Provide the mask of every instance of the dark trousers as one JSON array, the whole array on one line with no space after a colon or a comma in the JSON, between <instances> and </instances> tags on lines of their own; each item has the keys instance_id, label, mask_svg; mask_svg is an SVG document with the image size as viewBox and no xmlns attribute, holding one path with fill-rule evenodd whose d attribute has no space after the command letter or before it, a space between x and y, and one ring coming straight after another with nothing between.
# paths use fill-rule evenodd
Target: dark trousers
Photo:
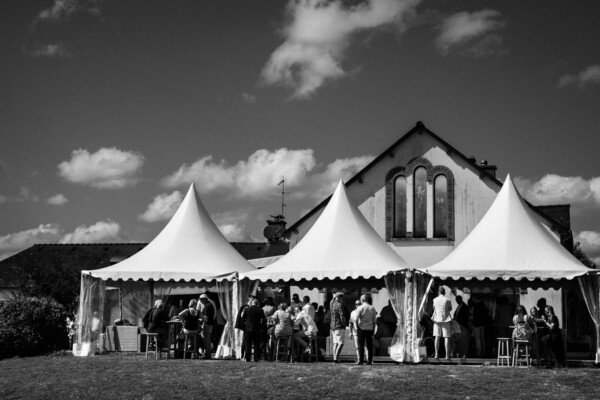
<instances>
[{"instance_id":1,"label":"dark trousers","mask_svg":"<svg viewBox=\"0 0 600 400\"><path fill-rule=\"evenodd\" d=\"M357 330L358 348L359 358L358 362L362 363L364 360L365 344L368 351L368 362L371 363L373 359L373 338L374 330L363 330L359 328Z\"/></svg>"},{"instance_id":2,"label":"dark trousers","mask_svg":"<svg viewBox=\"0 0 600 400\"><path fill-rule=\"evenodd\" d=\"M244 335L245 353L245 361L251 361L252 350L252 346L254 346L254 361L260 361L260 351L262 335L262 331L246 331Z\"/></svg>"},{"instance_id":3,"label":"dark trousers","mask_svg":"<svg viewBox=\"0 0 600 400\"><path fill-rule=\"evenodd\" d=\"M553 355L557 363L561 366L565 364L565 357L563 344L562 333L559 331L551 331L550 333L542 337L541 341L544 347L546 355L546 361L549 365L549 352Z\"/></svg>"}]
</instances>

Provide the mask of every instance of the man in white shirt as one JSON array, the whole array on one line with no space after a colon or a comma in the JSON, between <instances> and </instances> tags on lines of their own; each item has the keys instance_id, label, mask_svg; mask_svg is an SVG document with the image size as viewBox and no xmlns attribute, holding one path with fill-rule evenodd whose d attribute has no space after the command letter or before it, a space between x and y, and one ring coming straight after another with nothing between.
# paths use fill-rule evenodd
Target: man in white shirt
<instances>
[{"instance_id":1,"label":"man in white shirt","mask_svg":"<svg viewBox=\"0 0 600 400\"><path fill-rule=\"evenodd\" d=\"M373 357L373 336L376 325L377 312L371 304L372 300L371 296L364 293L361 297L361 305L357 310L357 324L358 346L359 359L355 364L362 365L364 361L365 344L367 348L367 365L372 365Z\"/></svg>"},{"instance_id":2,"label":"man in white shirt","mask_svg":"<svg viewBox=\"0 0 600 400\"><path fill-rule=\"evenodd\" d=\"M294 320L297 323L302 327L302 330L296 332L293 335L294 340L299 344L307 351L309 351L308 346L309 343L304 340L310 340L310 337L316 336L318 329L312 317L306 313L302 311L298 305L295 310L296 314Z\"/></svg>"},{"instance_id":3,"label":"man in white shirt","mask_svg":"<svg viewBox=\"0 0 600 400\"><path fill-rule=\"evenodd\" d=\"M309 315L310 315L313 320L315 319L315 315L316 311L314 307L310 302L310 300L309 296L304 296L303 298L304 306L302 307L302 311L303 311Z\"/></svg>"},{"instance_id":4,"label":"man in white shirt","mask_svg":"<svg viewBox=\"0 0 600 400\"><path fill-rule=\"evenodd\" d=\"M440 342L440 337L444 337L444 342L446 353L446 360L449 361L451 352L450 345L450 339L451 335L450 322L452 318L450 313L452 309L451 301L445 295L445 288L441 285L438 290L438 296L433 301L433 306L434 310L432 318L434 325L433 334L435 338L435 359L439 361L439 355L438 357Z\"/></svg>"},{"instance_id":5,"label":"man in white shirt","mask_svg":"<svg viewBox=\"0 0 600 400\"><path fill-rule=\"evenodd\" d=\"M350 338L353 338L356 349L357 363L360 359L358 342L357 327L358 309L361 305L360 299L355 300L355 309L351 312L350 317L349 324Z\"/></svg>"}]
</instances>

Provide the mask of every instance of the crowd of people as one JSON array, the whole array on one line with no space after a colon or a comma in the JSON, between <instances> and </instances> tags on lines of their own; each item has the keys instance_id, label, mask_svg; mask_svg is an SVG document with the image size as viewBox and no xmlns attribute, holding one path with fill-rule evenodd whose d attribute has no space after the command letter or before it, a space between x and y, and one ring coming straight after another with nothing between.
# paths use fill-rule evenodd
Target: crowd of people
<instances>
[{"instance_id":1,"label":"crowd of people","mask_svg":"<svg viewBox=\"0 0 600 400\"><path fill-rule=\"evenodd\" d=\"M425 313L421 316L421 337L424 344L427 337L432 336L434 340L432 346L434 360L439 361L442 350L445 354L445 360L449 361L455 356L461 364L467 356L482 357L493 355L495 339L504 337L512 338L513 343L517 340L528 341L530 349L529 353L544 359L547 369L555 365L562 367L566 366L563 339L558 318L552 306L546 305L546 298L539 299L536 306L531 308L529 314L523 305L516 305L509 303L507 297L499 297L496 303L495 319L491 318L490 314L482 298L476 294L472 294L467 305L459 294L455 298L457 306L453 311L451 301L446 295L444 286L439 286L438 296L434 298L432 315ZM445 345L441 347L442 340Z\"/></svg>"}]
</instances>

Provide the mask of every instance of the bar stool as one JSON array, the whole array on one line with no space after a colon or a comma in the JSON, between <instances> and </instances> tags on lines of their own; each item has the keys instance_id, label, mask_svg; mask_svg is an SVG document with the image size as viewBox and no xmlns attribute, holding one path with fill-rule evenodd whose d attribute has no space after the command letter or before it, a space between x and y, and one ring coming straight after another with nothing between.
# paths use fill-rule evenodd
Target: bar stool
<instances>
[{"instance_id":1,"label":"bar stool","mask_svg":"<svg viewBox=\"0 0 600 400\"><path fill-rule=\"evenodd\" d=\"M510 344L510 338L498 338L498 345L497 362L497 366L504 366L506 360L506 367L511 365Z\"/></svg>"},{"instance_id":2,"label":"bar stool","mask_svg":"<svg viewBox=\"0 0 600 400\"><path fill-rule=\"evenodd\" d=\"M530 367L530 359L528 349L529 340L515 340L515 344L513 352L513 362L512 366L515 367L520 363L522 364L524 362L527 367ZM523 353L521 357L520 349L523 349Z\"/></svg>"},{"instance_id":3,"label":"bar stool","mask_svg":"<svg viewBox=\"0 0 600 400\"><path fill-rule=\"evenodd\" d=\"M291 363L293 356L293 346L289 346L288 345L291 338L290 336L277 336L275 346L275 357L274 361L279 363L279 358L280 354L286 357L287 361ZM288 347L289 347L289 354L288 351Z\"/></svg>"},{"instance_id":4,"label":"bar stool","mask_svg":"<svg viewBox=\"0 0 600 400\"><path fill-rule=\"evenodd\" d=\"M186 355L191 352L190 359L194 354L196 359L198 357L197 340L198 331L189 331L184 333L184 339L183 358L186 359ZM192 349L188 349L188 345L191 345Z\"/></svg>"},{"instance_id":5,"label":"bar stool","mask_svg":"<svg viewBox=\"0 0 600 400\"><path fill-rule=\"evenodd\" d=\"M318 363L318 353L317 336L315 335L316 336L311 335L309 339L309 343L308 344L307 349L309 349L308 356L308 362L312 362L313 358L316 363Z\"/></svg>"},{"instance_id":6,"label":"bar stool","mask_svg":"<svg viewBox=\"0 0 600 400\"><path fill-rule=\"evenodd\" d=\"M157 337L158 339L158 334L156 333L149 333L147 332L142 334L146 336L146 359L148 359L149 354L153 352L155 356L155 360L158 360L159 353L158 342ZM151 344L153 343L154 345L154 349L151 349Z\"/></svg>"}]
</instances>

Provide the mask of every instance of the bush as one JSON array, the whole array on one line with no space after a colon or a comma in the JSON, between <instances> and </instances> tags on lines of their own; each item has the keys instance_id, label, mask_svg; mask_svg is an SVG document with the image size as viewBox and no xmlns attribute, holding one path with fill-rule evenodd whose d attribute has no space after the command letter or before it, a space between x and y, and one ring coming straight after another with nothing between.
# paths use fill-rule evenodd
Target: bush
<instances>
[{"instance_id":1,"label":"bush","mask_svg":"<svg viewBox=\"0 0 600 400\"><path fill-rule=\"evenodd\" d=\"M21 297L0 303L0 359L15 356L33 356L47 353L68 347L68 338L66 326L66 313L64 307L54 299L46 297Z\"/></svg>"}]
</instances>

